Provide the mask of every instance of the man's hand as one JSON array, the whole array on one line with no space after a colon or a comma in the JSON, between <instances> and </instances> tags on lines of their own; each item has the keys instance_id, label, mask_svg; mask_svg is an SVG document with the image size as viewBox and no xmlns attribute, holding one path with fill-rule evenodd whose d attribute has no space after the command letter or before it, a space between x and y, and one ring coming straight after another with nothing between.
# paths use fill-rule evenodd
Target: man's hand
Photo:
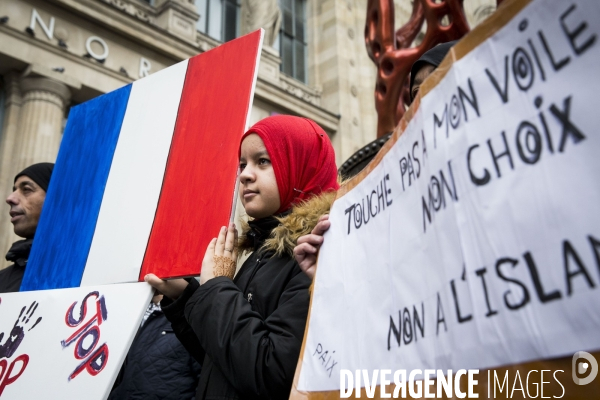
<instances>
[{"instance_id":1,"label":"man's hand","mask_svg":"<svg viewBox=\"0 0 600 400\"><path fill-rule=\"evenodd\" d=\"M153 274L147 274L143 279L158 291L170 299L175 300L181 296L185 289L188 286L188 282L183 279L164 280L159 278Z\"/></svg>"},{"instance_id":2,"label":"man's hand","mask_svg":"<svg viewBox=\"0 0 600 400\"><path fill-rule=\"evenodd\" d=\"M316 270L316 260L319 249L323 242L323 235L330 227L329 215L326 214L320 217L318 223L313 229L310 234L302 236L298 239L297 244L293 251L295 258L303 272L313 280Z\"/></svg>"},{"instance_id":3,"label":"man's hand","mask_svg":"<svg viewBox=\"0 0 600 400\"><path fill-rule=\"evenodd\" d=\"M212 239L207 248L202 264L200 280L201 285L205 283L212 278L220 276L225 276L233 279L235 273L238 255L237 244L237 230L234 224L230 224L228 228L222 227L217 238Z\"/></svg>"}]
</instances>

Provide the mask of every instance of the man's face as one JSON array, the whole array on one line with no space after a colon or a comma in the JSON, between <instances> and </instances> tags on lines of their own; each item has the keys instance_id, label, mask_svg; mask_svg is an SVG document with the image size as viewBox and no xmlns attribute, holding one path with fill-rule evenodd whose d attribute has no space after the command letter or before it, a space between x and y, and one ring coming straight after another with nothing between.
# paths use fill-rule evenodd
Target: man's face
<instances>
[{"instance_id":1,"label":"man's face","mask_svg":"<svg viewBox=\"0 0 600 400\"><path fill-rule=\"evenodd\" d=\"M36 230L44 201L45 200L46 192L36 184L33 180L26 176L20 176L15 183L12 194L7 197L6 201L10 206L10 210L11 222L14 226L14 233L24 238L33 238Z\"/></svg>"}]
</instances>

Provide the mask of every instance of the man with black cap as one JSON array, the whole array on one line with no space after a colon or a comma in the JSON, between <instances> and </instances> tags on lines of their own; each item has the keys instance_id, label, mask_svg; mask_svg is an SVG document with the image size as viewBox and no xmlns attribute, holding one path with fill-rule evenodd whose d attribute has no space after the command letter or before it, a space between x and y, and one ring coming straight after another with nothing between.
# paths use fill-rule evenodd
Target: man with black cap
<instances>
[{"instance_id":1,"label":"man with black cap","mask_svg":"<svg viewBox=\"0 0 600 400\"><path fill-rule=\"evenodd\" d=\"M458 40L448 42L439 44L426 52L412 65L410 77L410 96L411 104L419 90L420 86L423 82L440 64L449 51L458 41Z\"/></svg>"},{"instance_id":2,"label":"man with black cap","mask_svg":"<svg viewBox=\"0 0 600 400\"><path fill-rule=\"evenodd\" d=\"M25 239L14 243L6 255L6 259L15 263L0 271L0 293L13 292L19 291L27 262L40 216L53 169L54 163L38 163L28 167L15 176L13 191L5 200L10 207L11 224L13 224L15 234Z\"/></svg>"}]
</instances>

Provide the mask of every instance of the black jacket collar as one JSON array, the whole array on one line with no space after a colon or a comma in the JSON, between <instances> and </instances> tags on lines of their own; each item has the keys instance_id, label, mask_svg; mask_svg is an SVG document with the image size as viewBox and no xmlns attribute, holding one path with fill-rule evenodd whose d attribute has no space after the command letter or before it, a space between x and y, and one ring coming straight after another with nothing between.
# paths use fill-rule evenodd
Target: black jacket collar
<instances>
[{"instance_id":1,"label":"black jacket collar","mask_svg":"<svg viewBox=\"0 0 600 400\"><path fill-rule=\"evenodd\" d=\"M251 243L254 251L256 251L261 247L264 242L270 235L273 229L279 225L279 220L275 216L271 216L265 218L249 221L250 231L246 234Z\"/></svg>"},{"instance_id":2,"label":"black jacket collar","mask_svg":"<svg viewBox=\"0 0 600 400\"><path fill-rule=\"evenodd\" d=\"M15 242L10 248L5 257L7 261L11 261L20 267L25 267L28 260L32 245L34 239L26 239Z\"/></svg>"}]
</instances>

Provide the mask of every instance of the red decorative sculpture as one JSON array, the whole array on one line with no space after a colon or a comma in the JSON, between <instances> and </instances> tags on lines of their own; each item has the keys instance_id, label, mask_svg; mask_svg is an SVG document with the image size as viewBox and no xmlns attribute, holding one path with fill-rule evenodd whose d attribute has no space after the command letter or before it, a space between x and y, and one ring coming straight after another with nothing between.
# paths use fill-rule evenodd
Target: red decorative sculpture
<instances>
[{"instance_id":1,"label":"red decorative sculpture","mask_svg":"<svg viewBox=\"0 0 600 400\"><path fill-rule=\"evenodd\" d=\"M409 102L408 78L412 64L424 53L437 44L461 38L470 30L463 9L463 0L414 0L412 14L408 22L395 32L394 23L394 7L393 0L369 0L367 7L367 16L365 30L365 40L368 54L377 66L378 71L375 92L375 100L378 117L378 125L377 138L381 137L393 130L404 114L406 106ZM428 28L421 44L415 47L410 47L420 30L425 20Z\"/></svg>"}]
</instances>

